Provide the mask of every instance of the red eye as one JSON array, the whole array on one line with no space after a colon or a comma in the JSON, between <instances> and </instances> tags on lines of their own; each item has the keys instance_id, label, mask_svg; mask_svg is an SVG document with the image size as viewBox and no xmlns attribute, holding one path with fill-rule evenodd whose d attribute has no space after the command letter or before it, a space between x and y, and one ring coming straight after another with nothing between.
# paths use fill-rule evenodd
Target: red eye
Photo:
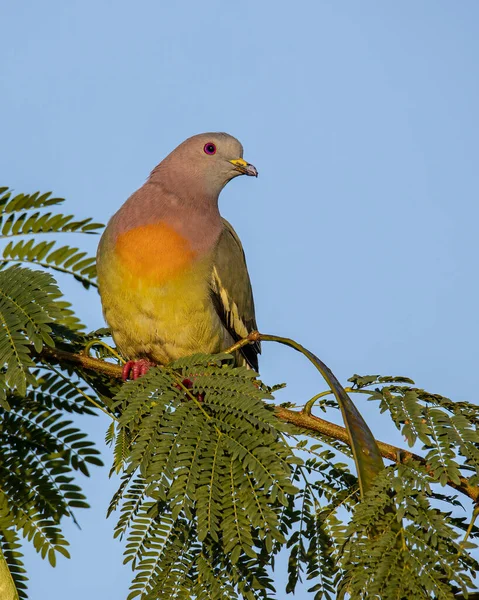
<instances>
[{"instance_id":1,"label":"red eye","mask_svg":"<svg viewBox=\"0 0 479 600\"><path fill-rule=\"evenodd\" d=\"M204 147L204 152L209 155L214 155L216 152L216 147L214 143L208 142Z\"/></svg>"}]
</instances>

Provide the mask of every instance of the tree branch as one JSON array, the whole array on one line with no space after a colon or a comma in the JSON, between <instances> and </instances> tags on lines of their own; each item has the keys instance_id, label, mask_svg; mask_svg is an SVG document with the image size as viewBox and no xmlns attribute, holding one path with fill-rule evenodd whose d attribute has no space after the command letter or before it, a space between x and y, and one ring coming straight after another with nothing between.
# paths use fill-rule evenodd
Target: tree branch
<instances>
[{"instance_id":1,"label":"tree branch","mask_svg":"<svg viewBox=\"0 0 479 600\"><path fill-rule=\"evenodd\" d=\"M304 429L314 431L345 443L351 447L351 440L346 428L302 411L295 411L276 405L275 411L278 418ZM79 353L73 353L54 348L44 347L38 355L39 357L61 363L65 362L79 366L84 369L93 371L115 379L122 379L122 367L114 364ZM404 464L411 460L415 460L429 469L426 460L421 456L404 449L376 440L381 456L394 462ZM448 481L448 485L472 499L475 503L479 503L479 487L471 486L466 478L460 477L461 484L457 484L452 481ZM258 340L260 335L255 332L250 339L241 340L226 352L230 353L249 343Z\"/></svg>"}]
</instances>

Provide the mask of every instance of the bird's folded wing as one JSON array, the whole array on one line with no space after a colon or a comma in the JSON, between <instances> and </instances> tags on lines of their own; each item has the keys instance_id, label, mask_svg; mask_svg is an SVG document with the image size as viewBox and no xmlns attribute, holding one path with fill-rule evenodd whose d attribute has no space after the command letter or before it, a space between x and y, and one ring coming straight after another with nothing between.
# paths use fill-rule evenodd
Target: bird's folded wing
<instances>
[{"instance_id":1,"label":"bird's folded wing","mask_svg":"<svg viewBox=\"0 0 479 600\"><path fill-rule=\"evenodd\" d=\"M255 317L254 303L252 289L242 245L235 231L227 221L223 218L224 228L217 247L211 282L211 294L217 312L225 328L235 341L245 337L257 328ZM259 342L242 347L241 353L248 365L255 370L258 371L258 355L261 351Z\"/></svg>"}]
</instances>

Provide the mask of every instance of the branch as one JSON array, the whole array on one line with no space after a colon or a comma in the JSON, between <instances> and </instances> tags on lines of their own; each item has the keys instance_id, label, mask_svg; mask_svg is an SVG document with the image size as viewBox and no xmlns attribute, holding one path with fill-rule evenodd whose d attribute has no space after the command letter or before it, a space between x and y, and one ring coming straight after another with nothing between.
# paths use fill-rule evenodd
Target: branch
<instances>
[{"instance_id":1,"label":"branch","mask_svg":"<svg viewBox=\"0 0 479 600\"><path fill-rule=\"evenodd\" d=\"M99 374L105 375L114 379L122 379L122 367L109 362L94 358L81 353L73 353L55 348L44 347L40 353L31 352L42 358L46 358L55 362L65 362L76 365L84 369L94 371Z\"/></svg>"},{"instance_id":2,"label":"branch","mask_svg":"<svg viewBox=\"0 0 479 600\"><path fill-rule=\"evenodd\" d=\"M282 420L294 424L299 427L317 432L321 434L343 442L351 446L350 439L347 430L343 427L302 411L298 412L278 406L275 409L277 416ZM407 450L392 445L378 440L376 440L381 456L394 462L405 464L411 460L415 460L425 467L431 473L429 466L423 457ZM450 480L447 483L449 486L466 495L476 503L479 501L479 487L471 486L466 478L460 477L461 484L457 484Z\"/></svg>"},{"instance_id":3,"label":"branch","mask_svg":"<svg viewBox=\"0 0 479 600\"><path fill-rule=\"evenodd\" d=\"M346 428L302 411L294 411L276 405L275 410L277 416L282 420L293 424L303 429L310 430L343 442L351 446L351 440ZM76 365L86 370L91 370L115 379L122 379L122 367L114 364L79 353L73 353L53 348L44 347L38 356L43 359L52 360L59 363L64 362ZM406 450L381 441L376 440L381 456L394 462L405 464L410 460L414 460L430 470L426 460L421 456ZM448 485L472 499L475 503L479 503L479 487L471 486L466 478L460 477L461 484L457 484L450 480ZM257 331L246 338L238 342L225 352L231 353L248 344L263 338Z\"/></svg>"}]
</instances>

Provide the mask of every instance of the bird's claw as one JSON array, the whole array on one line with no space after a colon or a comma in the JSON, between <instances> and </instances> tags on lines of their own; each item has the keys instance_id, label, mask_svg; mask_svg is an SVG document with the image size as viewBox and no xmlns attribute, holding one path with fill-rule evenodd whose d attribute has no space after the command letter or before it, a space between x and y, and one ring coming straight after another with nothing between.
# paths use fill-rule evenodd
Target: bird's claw
<instances>
[{"instance_id":1,"label":"bird's claw","mask_svg":"<svg viewBox=\"0 0 479 600\"><path fill-rule=\"evenodd\" d=\"M135 361L131 360L125 363L123 367L122 374L122 378L125 382L129 379L135 380L142 376L146 374L150 368L156 366L154 363L146 359L140 359Z\"/></svg>"}]
</instances>

